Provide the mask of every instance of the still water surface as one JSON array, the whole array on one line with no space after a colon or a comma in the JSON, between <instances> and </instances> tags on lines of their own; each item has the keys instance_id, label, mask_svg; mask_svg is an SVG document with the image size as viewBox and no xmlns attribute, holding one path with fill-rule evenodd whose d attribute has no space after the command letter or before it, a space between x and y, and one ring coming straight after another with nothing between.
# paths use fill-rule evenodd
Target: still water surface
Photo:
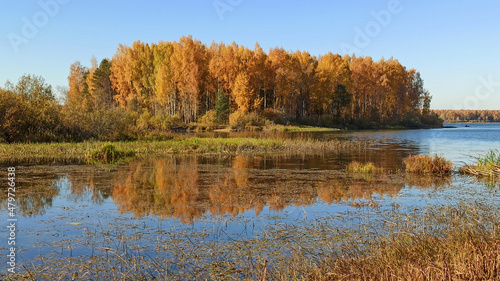
<instances>
[{"instance_id":1,"label":"still water surface","mask_svg":"<svg viewBox=\"0 0 500 281\"><path fill-rule=\"evenodd\" d=\"M102 253L102 249L116 247L116 236L137 235L135 245L150 256L165 254L155 250L163 234L187 231L215 233L223 228L225 235L207 235L205 239L222 240L252 238L265 231L268 226L280 223L295 225L313 223L320 219L341 220L348 227L359 223L351 214L364 210L377 210L369 214L374 221L380 214L398 206L401 210L413 210L429 205L452 204L463 200L499 203L498 188L492 188L465 176L454 175L447 178L421 177L401 174L402 159L411 154L441 155L451 160L458 166L475 161L473 157L492 149L500 149L500 124L474 124L467 128L462 124L450 124L458 128L450 129L395 131L338 132L311 133L310 137L325 139L357 139L371 141L377 144L374 148L354 152L308 156L267 155L206 156L180 156L140 159L124 164L105 166L68 165L62 166L32 166L16 167L18 192L18 241L22 261L29 263L47 255L58 258L93 255ZM348 174L345 170L346 165L354 160L364 162L370 161L387 170L384 174L368 176ZM0 197L5 216L6 198L5 194Z\"/></svg>"}]
</instances>

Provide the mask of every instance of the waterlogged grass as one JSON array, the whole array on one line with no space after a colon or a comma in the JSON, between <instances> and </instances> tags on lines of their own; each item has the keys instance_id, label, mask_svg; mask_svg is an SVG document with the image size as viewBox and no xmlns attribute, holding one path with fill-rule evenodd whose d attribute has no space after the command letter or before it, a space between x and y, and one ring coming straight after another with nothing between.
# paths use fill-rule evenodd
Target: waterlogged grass
<instances>
[{"instance_id":1,"label":"waterlogged grass","mask_svg":"<svg viewBox=\"0 0 500 281\"><path fill-rule=\"evenodd\" d=\"M500 256L500 225L497 206L492 206L463 204L454 207L436 208L428 208L421 217L401 217L400 225L391 229L388 235L380 237L379 241L373 241L366 244L366 248L356 251L351 254L335 258L330 261L331 267L328 279L355 280L497 280L500 276L498 260Z\"/></svg>"},{"instance_id":2,"label":"waterlogged grass","mask_svg":"<svg viewBox=\"0 0 500 281\"><path fill-rule=\"evenodd\" d=\"M376 167L374 163L370 162L366 163L362 163L355 161L352 162L347 165L347 171L354 173L358 173L369 174L379 172L381 172L383 169L379 167Z\"/></svg>"},{"instance_id":3,"label":"waterlogged grass","mask_svg":"<svg viewBox=\"0 0 500 281\"><path fill-rule=\"evenodd\" d=\"M460 168L459 171L461 174L465 174L474 176L478 177L482 180L487 182L487 184L491 186L495 186L500 180L500 152L492 150L486 154L479 157L474 165L466 165Z\"/></svg>"},{"instance_id":4,"label":"waterlogged grass","mask_svg":"<svg viewBox=\"0 0 500 281\"><path fill-rule=\"evenodd\" d=\"M366 222L353 229L343 225L341 216L293 224L279 223L267 226L255 237L246 237L244 232L238 234L226 233L223 227L214 231L202 230L198 231L157 229L152 242L156 246L154 255L144 250L140 245L146 238L141 233L127 234L117 228L113 231L101 228L84 232L85 243L94 249L92 256L59 258L55 255L43 258L35 263L24 265L19 275L7 276L7 280L27 279L32 280L235 280L463 280L497 280L500 276L498 265L500 253L500 217L497 206L485 204L464 202L453 206L431 207L411 213L401 213L396 210L384 212L383 223ZM128 225L124 222L121 229Z\"/></svg>"},{"instance_id":5,"label":"waterlogged grass","mask_svg":"<svg viewBox=\"0 0 500 281\"><path fill-rule=\"evenodd\" d=\"M433 157L422 155L411 155L402 161L404 162L406 172L414 173L419 174L438 174L445 175L450 174L453 170L453 166L452 162L445 159L436 155Z\"/></svg>"},{"instance_id":6,"label":"waterlogged grass","mask_svg":"<svg viewBox=\"0 0 500 281\"><path fill-rule=\"evenodd\" d=\"M129 149L123 150L118 149L113 145L108 143L103 145L100 149L95 150L87 152L86 158L88 163L114 163L120 160L128 158L132 158L135 156L135 152Z\"/></svg>"},{"instance_id":7,"label":"waterlogged grass","mask_svg":"<svg viewBox=\"0 0 500 281\"><path fill-rule=\"evenodd\" d=\"M479 157L477 161L477 165L482 167L495 166L499 166L500 164L500 152L498 151L492 150L490 151L484 155Z\"/></svg>"},{"instance_id":8,"label":"waterlogged grass","mask_svg":"<svg viewBox=\"0 0 500 281\"><path fill-rule=\"evenodd\" d=\"M89 160L98 159L113 158L113 151L99 152L106 145L110 145L116 153L115 157L122 158L127 156L119 156L123 153L128 156L134 155L138 157L167 155L187 153L198 154L229 154L249 152L254 153L281 153L304 154L318 154L326 152L336 152L366 148L372 144L361 142L350 142L334 140L323 141L308 139L276 139L270 138L266 139L254 138L209 138L187 137L178 137L167 140L151 141L144 140L131 142L113 142L109 143L99 142L67 143L53 143L47 144L43 143L29 144L0 144L0 163L23 163L27 164L46 163L85 163Z\"/></svg>"}]
</instances>

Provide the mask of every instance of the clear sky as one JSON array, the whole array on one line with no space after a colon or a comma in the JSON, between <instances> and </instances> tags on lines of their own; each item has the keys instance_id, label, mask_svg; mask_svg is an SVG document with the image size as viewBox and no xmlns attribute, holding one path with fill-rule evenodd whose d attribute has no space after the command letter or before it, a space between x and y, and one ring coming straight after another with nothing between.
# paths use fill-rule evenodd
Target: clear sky
<instances>
[{"instance_id":1,"label":"clear sky","mask_svg":"<svg viewBox=\"0 0 500 281\"><path fill-rule=\"evenodd\" d=\"M234 41L238 44L253 48L257 41L266 51L272 47L279 46L291 51L304 50L314 55L320 55L329 52L344 54L353 52L357 55L370 56L376 60L393 57L409 68L415 68L421 72L426 87L433 96L432 109L500 109L500 0L467 1L395 0L370 1L322 0L316 1L210 0L202 1L174 0L122 0L96 1L58 0L22 1L0 0L2 7L0 14L0 86L8 80L15 82L25 73L42 75L51 86L66 85L70 65L77 60L90 67L92 54L98 59L111 58L115 52L119 43L130 45L137 40L152 43L177 40L184 35L190 35L209 45L212 41L230 43Z\"/></svg>"}]
</instances>

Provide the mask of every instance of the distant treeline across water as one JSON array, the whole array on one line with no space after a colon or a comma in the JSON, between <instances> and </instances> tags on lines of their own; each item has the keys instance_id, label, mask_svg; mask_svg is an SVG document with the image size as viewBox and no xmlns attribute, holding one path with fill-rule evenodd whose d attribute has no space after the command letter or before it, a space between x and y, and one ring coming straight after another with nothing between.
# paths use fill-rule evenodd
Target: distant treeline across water
<instances>
[{"instance_id":1,"label":"distant treeline across water","mask_svg":"<svg viewBox=\"0 0 500 281\"><path fill-rule=\"evenodd\" d=\"M433 110L438 116L446 122L500 122L500 110Z\"/></svg>"}]
</instances>

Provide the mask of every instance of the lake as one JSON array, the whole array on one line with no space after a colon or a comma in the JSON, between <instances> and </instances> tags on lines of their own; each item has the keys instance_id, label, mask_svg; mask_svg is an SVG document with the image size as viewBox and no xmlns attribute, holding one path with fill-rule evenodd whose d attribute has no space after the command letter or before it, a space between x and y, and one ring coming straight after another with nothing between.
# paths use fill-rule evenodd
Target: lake
<instances>
[{"instance_id":1,"label":"lake","mask_svg":"<svg viewBox=\"0 0 500 281\"><path fill-rule=\"evenodd\" d=\"M458 128L422 130L299 133L313 138L326 139L364 140L376 144L368 149L311 156L299 155L256 155L210 156L188 155L140 159L116 165L40 165L16 167L18 218L17 240L19 260L26 264L42 265L52 260L82 260L101 256L140 257L154 261L165 257L170 261L161 269L166 272L183 272L183 277L189 279L201 276L204 264L226 259L236 260L235 242L263 240L270 233L285 233L291 227L295 232L325 224L334 225L340 229L356 229L368 222L373 228L387 220L386 216L396 209L402 213L423 209L428 206L441 206L464 202L500 203L499 189L467 177L454 174L449 177L424 177L402 174L402 159L410 155L419 154L444 156L458 166L475 161L473 157L493 149L500 150L500 124L447 124ZM352 161L371 162L387 171L381 174L361 175L347 173L344 167ZM2 194L3 217L6 222L6 195ZM279 251L286 253L294 248L280 247ZM272 249L260 249L264 253L271 253ZM283 133L292 138L298 133ZM304 234L301 239L308 239L312 237ZM321 242L310 240L312 244Z\"/></svg>"}]
</instances>

